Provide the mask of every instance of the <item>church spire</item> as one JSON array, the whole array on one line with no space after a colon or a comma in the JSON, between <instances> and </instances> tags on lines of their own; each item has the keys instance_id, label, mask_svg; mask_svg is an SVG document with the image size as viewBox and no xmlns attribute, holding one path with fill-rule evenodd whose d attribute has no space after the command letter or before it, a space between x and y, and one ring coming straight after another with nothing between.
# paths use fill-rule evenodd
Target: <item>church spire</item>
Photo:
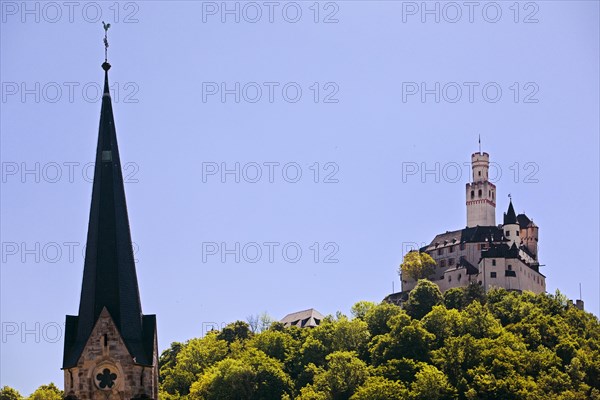
<instances>
[{"instance_id":1,"label":"church spire","mask_svg":"<svg viewBox=\"0 0 600 400\"><path fill-rule=\"evenodd\" d=\"M94 327L104 309L108 311L132 357L140 364L152 365L152 339L155 333L155 323L154 316L143 316L141 306L132 245L119 151L109 87L108 72L110 65L106 60L102 65L105 74L104 91L102 99L92 194L80 304L78 316L67 316L63 368L73 367L78 361Z\"/></svg>"}]
</instances>

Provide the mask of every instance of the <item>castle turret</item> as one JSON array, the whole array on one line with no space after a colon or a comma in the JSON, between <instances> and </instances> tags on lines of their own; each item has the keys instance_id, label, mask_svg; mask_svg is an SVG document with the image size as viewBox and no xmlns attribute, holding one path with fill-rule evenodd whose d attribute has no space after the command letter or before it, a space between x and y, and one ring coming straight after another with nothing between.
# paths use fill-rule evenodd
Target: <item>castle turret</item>
<instances>
[{"instance_id":1,"label":"castle turret","mask_svg":"<svg viewBox=\"0 0 600 400\"><path fill-rule=\"evenodd\" d=\"M521 244L520 230L520 226L511 200L509 203L508 212L504 213L503 224L504 234L505 238L509 240L508 244L510 246L515 243L518 248Z\"/></svg>"},{"instance_id":2,"label":"castle turret","mask_svg":"<svg viewBox=\"0 0 600 400\"><path fill-rule=\"evenodd\" d=\"M520 214L516 216L520 226L520 236L522 244L526 247L531 254L532 254L533 258L537 260L538 254L538 249L539 227L530 219L524 214Z\"/></svg>"},{"instance_id":3,"label":"castle turret","mask_svg":"<svg viewBox=\"0 0 600 400\"><path fill-rule=\"evenodd\" d=\"M495 185L488 180L489 172L489 154L484 152L472 153L472 182L466 184L467 227L484 226L495 226L495 205L496 189Z\"/></svg>"}]
</instances>

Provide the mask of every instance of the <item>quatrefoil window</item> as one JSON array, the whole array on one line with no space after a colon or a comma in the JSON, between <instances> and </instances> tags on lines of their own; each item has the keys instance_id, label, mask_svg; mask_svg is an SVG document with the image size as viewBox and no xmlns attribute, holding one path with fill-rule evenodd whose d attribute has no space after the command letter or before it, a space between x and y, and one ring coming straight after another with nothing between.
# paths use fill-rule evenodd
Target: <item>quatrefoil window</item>
<instances>
[{"instance_id":1,"label":"quatrefoil window","mask_svg":"<svg viewBox=\"0 0 600 400\"><path fill-rule=\"evenodd\" d=\"M116 378L117 380L117 376L116 374L111 372L108 368L104 368L102 372L102 373L97 374L96 378L98 381L98 386L102 389L111 389L115 384Z\"/></svg>"}]
</instances>

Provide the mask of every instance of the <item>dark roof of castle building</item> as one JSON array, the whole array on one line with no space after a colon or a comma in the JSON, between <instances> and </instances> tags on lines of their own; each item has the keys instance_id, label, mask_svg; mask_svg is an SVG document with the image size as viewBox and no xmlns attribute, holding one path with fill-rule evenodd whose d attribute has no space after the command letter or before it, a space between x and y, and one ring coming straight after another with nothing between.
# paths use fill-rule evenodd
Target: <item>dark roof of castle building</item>
<instances>
[{"instance_id":1,"label":"dark roof of castle building","mask_svg":"<svg viewBox=\"0 0 600 400\"><path fill-rule=\"evenodd\" d=\"M453 231L449 231L445 233L436 235L430 244L420 249L420 251L431 251L444 246L463 243L501 242L506 240L503 235L503 230L496 226L475 226Z\"/></svg>"},{"instance_id":2,"label":"dark roof of castle building","mask_svg":"<svg viewBox=\"0 0 600 400\"><path fill-rule=\"evenodd\" d=\"M118 145L109 88L108 75L109 65L106 61L102 66L105 72L104 91L102 101L92 194L80 304L78 316L67 316L66 323L63 368L68 368L76 365L102 310L107 309L118 329L130 354L138 364L153 365L153 350L156 322L154 315L142 315L141 305L136 274Z\"/></svg>"},{"instance_id":3,"label":"dark roof of castle building","mask_svg":"<svg viewBox=\"0 0 600 400\"><path fill-rule=\"evenodd\" d=\"M508 210L504 215L504 222L503 220L504 225L511 224L517 224L517 217L512 204L512 200L511 202L510 200Z\"/></svg>"},{"instance_id":4,"label":"dark roof of castle building","mask_svg":"<svg viewBox=\"0 0 600 400\"><path fill-rule=\"evenodd\" d=\"M530 251L525 245L521 245L520 248L520 250L527 254L529 256L534 260L537 260L537 256Z\"/></svg>"},{"instance_id":5,"label":"dark roof of castle building","mask_svg":"<svg viewBox=\"0 0 600 400\"><path fill-rule=\"evenodd\" d=\"M470 263L464 256L461 256L457 265L463 267L467 270L467 274L470 275L474 275L479 273L479 269L475 266Z\"/></svg>"},{"instance_id":6,"label":"dark roof of castle building","mask_svg":"<svg viewBox=\"0 0 600 400\"><path fill-rule=\"evenodd\" d=\"M482 251L481 256L483 258L501 258L514 259L519 258L519 250L515 243L510 246L505 243L493 246L488 249Z\"/></svg>"},{"instance_id":7,"label":"dark roof of castle building","mask_svg":"<svg viewBox=\"0 0 600 400\"><path fill-rule=\"evenodd\" d=\"M518 215L517 216L517 220L521 230L522 229L529 227L534 227L536 226L534 222L525 214L520 214Z\"/></svg>"}]
</instances>

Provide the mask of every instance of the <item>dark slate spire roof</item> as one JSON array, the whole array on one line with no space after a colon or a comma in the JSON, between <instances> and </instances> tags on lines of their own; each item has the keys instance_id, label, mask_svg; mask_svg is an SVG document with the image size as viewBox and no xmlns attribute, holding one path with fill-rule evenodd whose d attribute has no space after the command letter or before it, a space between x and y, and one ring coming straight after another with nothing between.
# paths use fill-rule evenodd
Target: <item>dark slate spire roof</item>
<instances>
[{"instance_id":1,"label":"dark slate spire roof","mask_svg":"<svg viewBox=\"0 0 600 400\"><path fill-rule=\"evenodd\" d=\"M507 213L504 213L504 225L511 224L518 224L517 219L517 217L512 204L512 199L509 204L509 207Z\"/></svg>"},{"instance_id":2,"label":"dark slate spire roof","mask_svg":"<svg viewBox=\"0 0 600 400\"><path fill-rule=\"evenodd\" d=\"M155 316L143 316L141 306L132 247L120 159L108 81L109 64L105 62L102 66L105 72L104 92L102 101L89 224L80 305L78 316L67 316L63 368L68 368L77 364L83 349L102 310L106 307L117 327L130 353L139 364L151 365L153 361L152 354L155 330Z\"/></svg>"}]
</instances>

